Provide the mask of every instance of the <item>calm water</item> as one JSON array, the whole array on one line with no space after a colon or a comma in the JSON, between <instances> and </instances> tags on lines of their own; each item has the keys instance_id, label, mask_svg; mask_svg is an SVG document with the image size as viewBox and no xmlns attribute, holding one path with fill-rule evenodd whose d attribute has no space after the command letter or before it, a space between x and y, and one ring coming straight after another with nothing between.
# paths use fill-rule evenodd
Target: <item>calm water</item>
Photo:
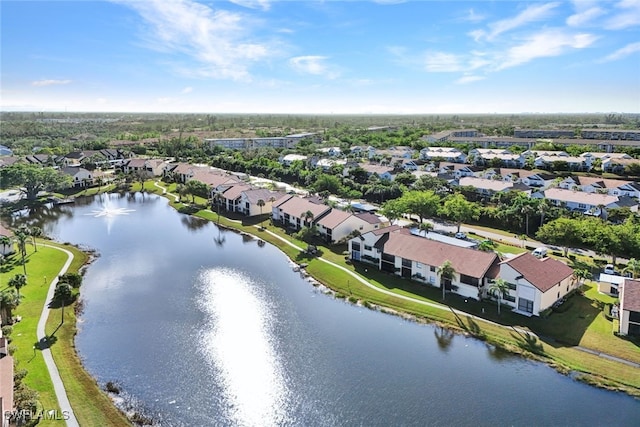
<instances>
[{"instance_id":1,"label":"calm water","mask_svg":"<svg viewBox=\"0 0 640 427\"><path fill-rule=\"evenodd\" d=\"M448 336L430 325L420 325L333 299L305 282L291 267L286 257L274 247L175 212L164 199L154 196L121 196L113 194L32 216L51 237L97 249L100 255L86 273L83 288L85 308L77 338L77 348L89 371L102 383L116 381L167 426L258 426L525 425L640 425L640 402L623 395L596 389L567 378L542 365L493 351L482 342L459 336Z\"/></svg>"}]
</instances>

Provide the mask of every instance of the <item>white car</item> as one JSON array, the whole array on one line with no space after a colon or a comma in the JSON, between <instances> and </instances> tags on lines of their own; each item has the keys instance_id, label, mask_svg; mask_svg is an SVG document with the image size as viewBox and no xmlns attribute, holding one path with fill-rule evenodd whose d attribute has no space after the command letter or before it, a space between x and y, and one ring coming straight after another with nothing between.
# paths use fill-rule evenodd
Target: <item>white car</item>
<instances>
[{"instance_id":1,"label":"white car","mask_svg":"<svg viewBox=\"0 0 640 427\"><path fill-rule=\"evenodd\" d=\"M603 272L606 274L614 275L616 274L614 265L612 264L607 264L605 267Z\"/></svg>"},{"instance_id":2,"label":"white car","mask_svg":"<svg viewBox=\"0 0 640 427\"><path fill-rule=\"evenodd\" d=\"M463 232L458 232L455 234L455 238L460 239L466 239L467 237L467 235Z\"/></svg>"}]
</instances>

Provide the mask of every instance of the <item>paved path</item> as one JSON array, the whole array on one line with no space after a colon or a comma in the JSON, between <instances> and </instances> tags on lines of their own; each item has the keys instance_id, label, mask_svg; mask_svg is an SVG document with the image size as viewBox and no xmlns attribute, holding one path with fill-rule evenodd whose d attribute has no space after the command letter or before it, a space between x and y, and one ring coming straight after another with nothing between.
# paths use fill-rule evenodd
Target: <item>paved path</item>
<instances>
[{"instance_id":1,"label":"paved path","mask_svg":"<svg viewBox=\"0 0 640 427\"><path fill-rule=\"evenodd\" d=\"M58 370L49 348L40 349L51 378L56 396L61 410L61 414L68 416L66 423L68 427L80 427L69 401L62 381ZM50 245L44 244L40 246L44 246L62 251L67 254L67 260L56 277L51 282L39 321L37 327L37 336L38 342L43 342L46 338L45 328L48 316L50 315L49 303L53 298L55 288L58 282L58 276L66 273L74 257L72 253L65 249Z\"/></svg>"},{"instance_id":2,"label":"paved path","mask_svg":"<svg viewBox=\"0 0 640 427\"><path fill-rule=\"evenodd\" d=\"M168 196L173 197L175 202L178 202L179 200L179 196L172 193L169 193L165 187L161 185L160 185L158 181L154 181L154 186L158 188L162 189L162 194Z\"/></svg>"},{"instance_id":3,"label":"paved path","mask_svg":"<svg viewBox=\"0 0 640 427\"><path fill-rule=\"evenodd\" d=\"M527 335L541 341L540 337L533 332L512 326L504 325L461 311L454 309L449 306L422 300L400 294L395 293L391 291L377 287L358 274L344 267L322 258L318 257L320 261L324 262L344 271L349 274L364 285L378 292L423 305L446 311L450 311L457 315L461 316L514 331L520 334ZM640 368L640 364L605 353L580 346L570 346L575 349L581 351L614 361L626 364L633 367ZM278 235L266 229L262 230L266 232L298 250L302 251L305 250Z\"/></svg>"}]
</instances>

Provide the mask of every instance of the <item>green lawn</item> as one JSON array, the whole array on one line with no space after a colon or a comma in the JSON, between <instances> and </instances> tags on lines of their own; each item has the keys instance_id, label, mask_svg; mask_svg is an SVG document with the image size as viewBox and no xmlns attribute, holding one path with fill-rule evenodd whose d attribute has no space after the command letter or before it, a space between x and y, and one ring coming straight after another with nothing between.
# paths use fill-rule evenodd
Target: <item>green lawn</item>
<instances>
[{"instance_id":1,"label":"green lawn","mask_svg":"<svg viewBox=\"0 0 640 427\"><path fill-rule=\"evenodd\" d=\"M32 246L27 246L27 285L21 289L22 301L13 315L22 316L22 320L13 326L11 345L16 347L14 358L17 369L27 369L26 384L39 393L39 401L44 409L59 409L49 374L40 351L33 348L37 341L36 330L51 279L56 276L67 259L67 255L62 251L42 246L41 242L36 253ZM86 373L75 351L74 339L76 330L75 325L74 306L65 307L65 324L60 326L61 314L59 309L53 310L47 321L46 328L47 335L54 335L55 340L51 347L53 356L66 388L68 397L80 424L84 426L118 426L129 425L126 419L99 388L94 380ZM5 264L0 275L0 290L5 290L8 280L14 275L24 272L17 256L13 256ZM77 271L85 263L87 256L80 250L66 246L64 247L74 253L75 257L69 271ZM37 425L63 425L63 421L43 420ZM45 242L52 245L63 246L52 242Z\"/></svg>"}]
</instances>

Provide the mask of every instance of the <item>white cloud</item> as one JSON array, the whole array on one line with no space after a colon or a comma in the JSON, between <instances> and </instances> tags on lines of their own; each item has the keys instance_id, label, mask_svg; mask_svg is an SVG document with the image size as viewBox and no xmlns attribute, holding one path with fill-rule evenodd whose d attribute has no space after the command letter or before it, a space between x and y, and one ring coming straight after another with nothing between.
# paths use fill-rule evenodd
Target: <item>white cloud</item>
<instances>
[{"instance_id":1,"label":"white cloud","mask_svg":"<svg viewBox=\"0 0 640 427\"><path fill-rule=\"evenodd\" d=\"M599 17L606 13L602 8L596 6L581 10L567 18L566 23L570 26L575 27L579 27L587 25L593 21L594 19ZM582 4L582 2L578 2L578 4Z\"/></svg>"},{"instance_id":2,"label":"white cloud","mask_svg":"<svg viewBox=\"0 0 640 427\"><path fill-rule=\"evenodd\" d=\"M187 94L192 92L193 90L193 88L191 87L184 87L186 88L182 89L181 93L183 94Z\"/></svg>"},{"instance_id":3,"label":"white cloud","mask_svg":"<svg viewBox=\"0 0 640 427\"><path fill-rule=\"evenodd\" d=\"M501 34L518 28L530 23L542 20L548 17L554 8L555 9L560 3L555 2L553 3L537 4L528 7L517 15L516 16L494 22L488 25L490 31L480 30L476 30L469 33L477 41L485 36L487 40L492 40Z\"/></svg>"},{"instance_id":4,"label":"white cloud","mask_svg":"<svg viewBox=\"0 0 640 427\"><path fill-rule=\"evenodd\" d=\"M514 46L507 50L505 57L498 66L496 70L501 70L529 62L537 58L558 56L571 49L580 49L587 48L597 40L597 37L591 34L584 33L578 34L571 34L558 29L551 29L540 32L529 37L524 43Z\"/></svg>"},{"instance_id":5,"label":"white cloud","mask_svg":"<svg viewBox=\"0 0 640 427\"><path fill-rule=\"evenodd\" d=\"M619 30L640 25L640 0L623 0L614 5L620 11L605 21L604 28L611 30Z\"/></svg>"},{"instance_id":6,"label":"white cloud","mask_svg":"<svg viewBox=\"0 0 640 427\"><path fill-rule=\"evenodd\" d=\"M638 52L640 52L640 42L636 42L627 45L617 50L611 54L607 56L598 62L606 62L618 60Z\"/></svg>"},{"instance_id":7,"label":"white cloud","mask_svg":"<svg viewBox=\"0 0 640 427\"><path fill-rule=\"evenodd\" d=\"M464 84L468 84L477 81L484 80L485 78L484 76L470 75L466 75L456 80L455 83L460 85Z\"/></svg>"},{"instance_id":8,"label":"white cloud","mask_svg":"<svg viewBox=\"0 0 640 427\"><path fill-rule=\"evenodd\" d=\"M251 41L249 29L258 23L249 22L249 18L241 14L220 10L215 10L205 5L189 0L178 0L174 1L152 0L141 1L131 0L113 0L127 6L139 13L147 27L147 32L143 37L148 47L162 52L183 54L195 60L200 65L195 67L187 66L182 69L191 69L193 75L213 78L245 81L250 80L249 66L253 63L270 57L273 49L266 42Z\"/></svg>"},{"instance_id":9,"label":"white cloud","mask_svg":"<svg viewBox=\"0 0 640 427\"><path fill-rule=\"evenodd\" d=\"M32 86L40 87L45 86L60 85L64 85L69 84L73 81L69 80L60 80L48 79L44 79L42 80L38 80L31 83Z\"/></svg>"},{"instance_id":10,"label":"white cloud","mask_svg":"<svg viewBox=\"0 0 640 427\"><path fill-rule=\"evenodd\" d=\"M461 21L477 23L482 21L486 19L486 15L479 14L471 8L464 12L466 13L460 19Z\"/></svg>"},{"instance_id":11,"label":"white cloud","mask_svg":"<svg viewBox=\"0 0 640 427\"><path fill-rule=\"evenodd\" d=\"M241 6L253 9L261 9L265 11L269 10L271 1L269 0L230 0L230 2Z\"/></svg>"},{"instance_id":12,"label":"white cloud","mask_svg":"<svg viewBox=\"0 0 640 427\"><path fill-rule=\"evenodd\" d=\"M463 58L458 55L441 52L429 53L425 59L425 69L430 72L457 72L465 70Z\"/></svg>"},{"instance_id":13,"label":"white cloud","mask_svg":"<svg viewBox=\"0 0 640 427\"><path fill-rule=\"evenodd\" d=\"M326 63L327 57L314 55L310 55L308 56L300 56L292 58L289 61L290 66L297 71L302 73L316 75L321 75L327 78L332 79L337 78L339 74L337 71Z\"/></svg>"}]
</instances>

